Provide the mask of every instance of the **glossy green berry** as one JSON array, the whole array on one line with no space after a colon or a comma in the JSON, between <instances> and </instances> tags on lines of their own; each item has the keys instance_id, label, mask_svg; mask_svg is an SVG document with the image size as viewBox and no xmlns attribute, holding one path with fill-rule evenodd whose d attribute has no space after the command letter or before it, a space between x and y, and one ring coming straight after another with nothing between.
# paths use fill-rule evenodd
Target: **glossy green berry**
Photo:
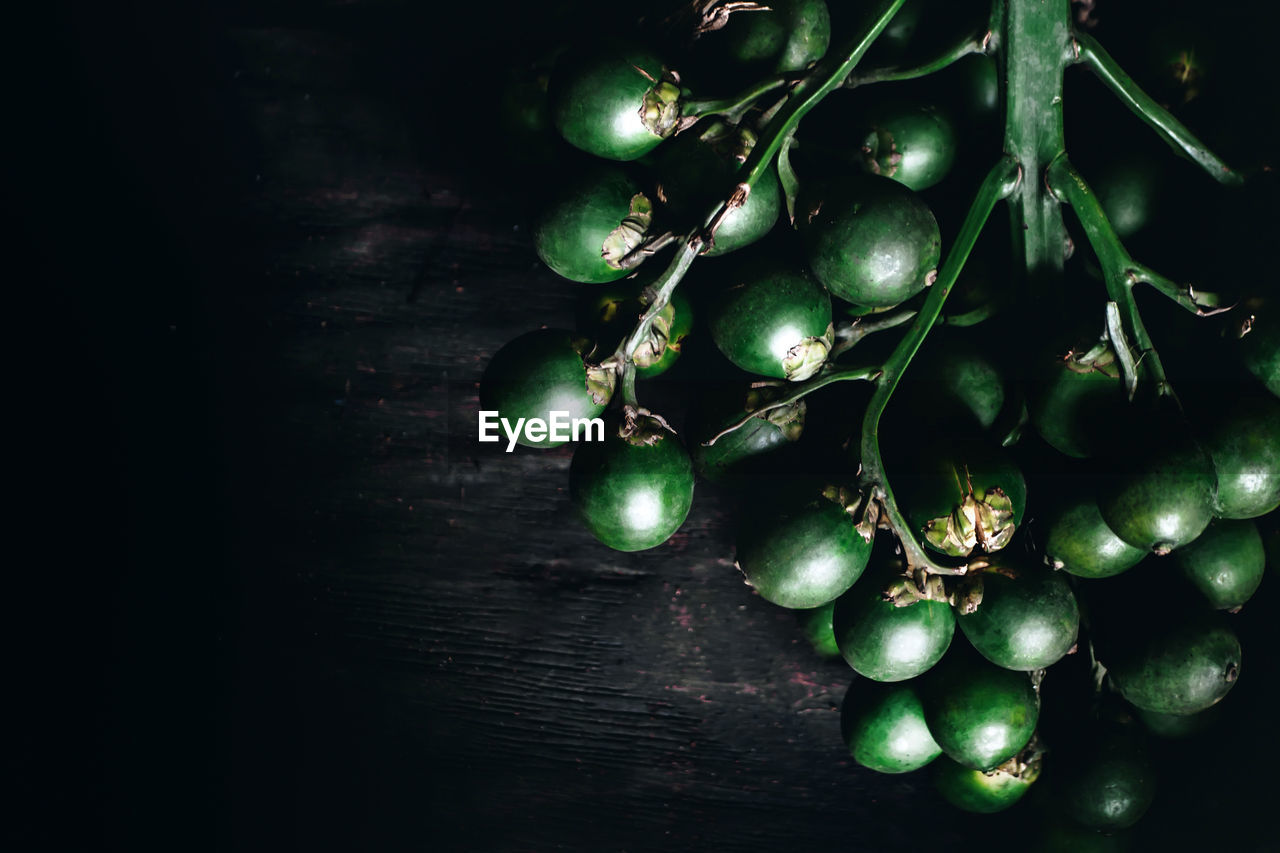
<instances>
[{"instance_id":1,"label":"glossy green berry","mask_svg":"<svg viewBox=\"0 0 1280 853\"><path fill-rule=\"evenodd\" d=\"M1122 539L1133 546L1159 554L1164 554L1189 543L1201 534L1211 520L1216 480L1209 455L1172 416L1164 420L1137 420L1126 428L1126 433L1117 437L1108 460L1107 475L1101 479L1098 495L1100 511L1108 526Z\"/></svg>"},{"instance_id":2,"label":"glossy green berry","mask_svg":"<svg viewBox=\"0 0 1280 853\"><path fill-rule=\"evenodd\" d=\"M1280 309L1274 304L1264 304L1249 313L1237 328L1237 351L1246 368L1256 376L1272 394L1280 397Z\"/></svg>"},{"instance_id":3,"label":"glossy green berry","mask_svg":"<svg viewBox=\"0 0 1280 853\"><path fill-rule=\"evenodd\" d=\"M1016 768L1003 765L986 772L965 766L944 756L935 764L934 782L940 794L952 805L965 811L981 814L993 814L1009 808L1023 798L1040 774L1040 760L1036 760L1034 765Z\"/></svg>"},{"instance_id":4,"label":"glossy green berry","mask_svg":"<svg viewBox=\"0 0 1280 853\"><path fill-rule=\"evenodd\" d=\"M681 134L663 154L657 168L660 180L655 194L684 228L704 225L707 219L732 193L738 180L737 170L754 145L755 135L748 130L732 127L718 121L709 121ZM775 226L783 207L782 192L775 166L771 165L753 187L742 205L729 211L717 224L711 245L704 253L708 257L724 255L760 240Z\"/></svg>"},{"instance_id":5,"label":"glossy green berry","mask_svg":"<svg viewBox=\"0 0 1280 853\"><path fill-rule=\"evenodd\" d=\"M595 288L584 288L579 299L576 314L576 324L579 331L596 342L595 356L601 359L610 357L635 328L648 307L644 291L653 278L642 271L637 277ZM682 291L676 290L665 307L654 319L650 332L633 356L637 378L650 378L663 374L675 364L694 325L692 306Z\"/></svg>"},{"instance_id":6,"label":"glossy green berry","mask_svg":"<svg viewBox=\"0 0 1280 853\"><path fill-rule=\"evenodd\" d=\"M759 8L731 11L722 27L703 33L695 43L690 80L701 89L729 92L736 91L747 81L783 73L801 71L824 56L829 46L831 33L829 12L825 0L772 0Z\"/></svg>"},{"instance_id":7,"label":"glossy green berry","mask_svg":"<svg viewBox=\"0 0 1280 853\"><path fill-rule=\"evenodd\" d=\"M1266 557L1261 536L1252 520L1215 520L1195 541L1174 553L1171 558L1182 573L1206 598L1211 607L1222 610L1238 608L1248 601L1262 581L1266 563Z\"/></svg>"},{"instance_id":8,"label":"glossy green berry","mask_svg":"<svg viewBox=\"0 0 1280 853\"><path fill-rule=\"evenodd\" d=\"M912 457L899 460L895 470L895 482L899 484L899 503L913 527L930 548L952 556L966 556L975 552L994 552L1006 546L1024 517L1027 495L1025 479L1007 451L985 441L950 440L943 436L930 446L913 450Z\"/></svg>"},{"instance_id":9,"label":"glossy green berry","mask_svg":"<svg viewBox=\"0 0 1280 853\"><path fill-rule=\"evenodd\" d=\"M1137 822L1147 810L1155 797L1155 781L1154 772L1135 733L1121 732L1103 735L1096 735L1064 754L1056 772L1058 796L1067 814L1083 825L1100 830L1113 830L1126 828Z\"/></svg>"},{"instance_id":10,"label":"glossy green berry","mask_svg":"<svg viewBox=\"0 0 1280 853\"><path fill-rule=\"evenodd\" d=\"M830 43L830 18L825 0L772 0L763 11L731 14L728 23L716 37L724 43L724 52L737 63L756 73L782 73L802 70L823 57Z\"/></svg>"},{"instance_id":11,"label":"glossy green berry","mask_svg":"<svg viewBox=\"0 0 1280 853\"><path fill-rule=\"evenodd\" d=\"M914 771L928 764L941 754L941 749L930 734L924 719L923 708L915 688L909 684L882 684L868 679L858 678L850 685L842 705L841 722L842 734L853 758L858 764L881 773L896 774Z\"/></svg>"},{"instance_id":12,"label":"glossy green berry","mask_svg":"<svg viewBox=\"0 0 1280 853\"><path fill-rule=\"evenodd\" d=\"M1154 712L1141 709L1135 709L1137 717L1151 734L1168 739L1179 739L1188 737L1203 731L1213 724L1223 706L1219 704L1197 713L1184 715Z\"/></svg>"},{"instance_id":13,"label":"glossy green berry","mask_svg":"<svg viewBox=\"0 0 1280 853\"><path fill-rule=\"evenodd\" d=\"M1212 513L1221 518L1234 519L1256 518L1280 507L1280 400L1261 396L1247 396L1236 399L1217 417L1202 435L1203 444L1211 458L1217 481Z\"/></svg>"},{"instance_id":14,"label":"glossy green berry","mask_svg":"<svg viewBox=\"0 0 1280 853\"><path fill-rule=\"evenodd\" d=\"M1004 412L1008 396L1004 372L996 360L996 354L1002 351L1000 344L992 344L979 335L968 334L965 330L939 328L932 331L901 382L902 408L911 419L938 418L950 424L953 414L971 420L982 429L990 429ZM895 407L886 414L892 416L899 410Z\"/></svg>"},{"instance_id":15,"label":"glossy green berry","mask_svg":"<svg viewBox=\"0 0 1280 853\"><path fill-rule=\"evenodd\" d=\"M803 189L796 210L797 225L804 241L807 259L814 275L835 296L866 307L886 307L900 304L925 289L936 277L941 241L936 219L927 205L912 190L889 178L867 175L846 177Z\"/></svg>"},{"instance_id":16,"label":"glossy green berry","mask_svg":"<svg viewBox=\"0 0 1280 853\"><path fill-rule=\"evenodd\" d=\"M591 164L563 184L544 209L534 225L533 236L536 251L545 264L561 276L581 283L606 283L630 275L632 271L624 259L637 248L648 234L652 222L653 204L626 170L620 167L603 164Z\"/></svg>"},{"instance_id":17,"label":"glossy green berry","mask_svg":"<svg viewBox=\"0 0 1280 853\"><path fill-rule=\"evenodd\" d=\"M872 107L864 117L853 137L860 142L861 163L870 173L892 179L915 191L926 189L940 182L950 171L956 153L956 132L950 119L936 107L894 100Z\"/></svg>"},{"instance_id":18,"label":"glossy green berry","mask_svg":"<svg viewBox=\"0 0 1280 853\"><path fill-rule=\"evenodd\" d=\"M802 271L768 263L766 259L755 257L738 265L725 276L725 285L713 300L709 310L709 322L712 338L722 353L734 364L748 372L775 378L801 381L813 375L825 362L833 336L830 298L825 289Z\"/></svg>"},{"instance_id":19,"label":"glossy green berry","mask_svg":"<svg viewBox=\"0 0 1280 853\"><path fill-rule=\"evenodd\" d=\"M1110 345L1103 341L1080 351L1074 350L1043 364L1031 388L1029 411L1031 422L1046 443L1065 455L1080 458L1093 457L1109 439L1107 425L1117 417L1125 403L1119 364Z\"/></svg>"},{"instance_id":20,"label":"glossy green berry","mask_svg":"<svg viewBox=\"0 0 1280 853\"><path fill-rule=\"evenodd\" d=\"M1010 759L1025 747L1034 732L1038 716L1038 699L1027 674L999 668L967 650L958 649L930 672L922 688L926 720L930 731L947 756L965 767L980 770L989 770Z\"/></svg>"},{"instance_id":21,"label":"glossy green berry","mask_svg":"<svg viewBox=\"0 0 1280 853\"><path fill-rule=\"evenodd\" d=\"M853 521L840 503L821 495L772 512L765 520L747 526L737 540L737 562L748 583L767 601L788 608L815 608L837 599L863 574L872 546L856 529Z\"/></svg>"},{"instance_id":22,"label":"glossy green berry","mask_svg":"<svg viewBox=\"0 0 1280 853\"><path fill-rule=\"evenodd\" d=\"M1092 490L1086 489L1073 498L1065 499L1059 508L1048 517L1047 532L1044 542L1045 559L1048 564L1078 577L1099 578L1114 576L1134 567L1146 556L1147 552L1125 542L1113 532L1103 519Z\"/></svg>"},{"instance_id":23,"label":"glossy green berry","mask_svg":"<svg viewBox=\"0 0 1280 853\"><path fill-rule=\"evenodd\" d=\"M825 658L840 658L840 652L835 638L832 620L835 602L831 601L824 605L812 609L796 611L802 633L819 656Z\"/></svg>"},{"instance_id":24,"label":"glossy green berry","mask_svg":"<svg viewBox=\"0 0 1280 853\"><path fill-rule=\"evenodd\" d=\"M1024 564L1002 553L978 574L982 584L982 600L972 612L961 612L957 619L960 629L978 652L997 666L1012 670L1029 671L1050 667L1075 647L1080 621L1079 609L1073 592L1062 574L1040 566Z\"/></svg>"},{"instance_id":25,"label":"glossy green berry","mask_svg":"<svg viewBox=\"0 0 1280 853\"><path fill-rule=\"evenodd\" d=\"M680 116L679 87L669 80L662 59L644 47L614 43L594 47L589 51L565 57L553 72L548 89L552 121L559 132L572 145L598 157L620 161L634 160L652 150L675 131Z\"/></svg>"},{"instance_id":26,"label":"glossy green berry","mask_svg":"<svg viewBox=\"0 0 1280 853\"><path fill-rule=\"evenodd\" d=\"M887 561L837 601L833 621L837 642L844 658L855 671L869 679L884 682L899 682L914 678L929 670L943 657L950 645L954 634L955 619L947 602L929 600L893 601L885 593L894 582L902 582L900 568L896 561Z\"/></svg>"},{"instance_id":27,"label":"glossy green berry","mask_svg":"<svg viewBox=\"0 0 1280 853\"><path fill-rule=\"evenodd\" d=\"M697 402L690 426L693 461L698 474L712 481L723 480L733 475L749 463L792 444L802 436L807 407L803 399L788 405L764 411L739 428L726 434L721 433L753 412L759 411L777 397L777 389L765 387L741 389L723 397L705 396Z\"/></svg>"},{"instance_id":28,"label":"glossy green berry","mask_svg":"<svg viewBox=\"0 0 1280 853\"><path fill-rule=\"evenodd\" d=\"M1103 661L1113 685L1124 698L1140 709L1168 714L1192 714L1206 709L1222 699L1237 681L1241 668L1241 646L1233 631L1220 614L1204 614L1194 618L1170 618L1155 628L1119 642Z\"/></svg>"},{"instance_id":29,"label":"glossy green berry","mask_svg":"<svg viewBox=\"0 0 1280 853\"><path fill-rule=\"evenodd\" d=\"M690 459L674 433L653 419L641 416L632 428L611 418L605 425L604 441L584 441L579 443L570 467L570 492L572 501L587 526L602 543L616 550L631 552L657 547L672 536L684 522L692 503L694 476Z\"/></svg>"},{"instance_id":30,"label":"glossy green berry","mask_svg":"<svg viewBox=\"0 0 1280 853\"><path fill-rule=\"evenodd\" d=\"M1122 238L1127 238L1143 229L1160 212L1163 184L1168 180L1156 161L1144 158L1129 157L1109 162L1091 183L1102 206L1117 234Z\"/></svg>"},{"instance_id":31,"label":"glossy green berry","mask_svg":"<svg viewBox=\"0 0 1280 853\"><path fill-rule=\"evenodd\" d=\"M536 447L555 447L569 439L554 440L550 430L541 438L531 438L525 429L516 426L521 419L527 422L537 419L549 424L554 416L567 419L571 436L572 420L595 418L602 413L613 391L614 373L585 365L582 353L591 345L567 330L544 329L527 333L511 341L496 353L486 369L480 384L480 411L497 411L497 417L508 421L512 429L518 431L520 444Z\"/></svg>"}]
</instances>

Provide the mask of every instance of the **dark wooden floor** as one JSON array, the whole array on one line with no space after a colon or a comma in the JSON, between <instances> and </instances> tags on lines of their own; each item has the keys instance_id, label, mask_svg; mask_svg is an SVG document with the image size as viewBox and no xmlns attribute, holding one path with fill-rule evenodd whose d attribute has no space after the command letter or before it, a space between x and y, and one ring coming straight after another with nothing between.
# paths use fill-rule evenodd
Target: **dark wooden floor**
<instances>
[{"instance_id":1,"label":"dark wooden floor","mask_svg":"<svg viewBox=\"0 0 1280 853\"><path fill-rule=\"evenodd\" d=\"M204 12L147 10L134 17L82 9L58 19L60 99L39 98L30 162L63 166L24 174L41 282L54 300L49 333L61 341L45 359L59 389L47 432L64 451L38 478L28 502L73 514L41 534L72 568L65 600L38 578L14 599L21 635L48 637L30 666L32 718L51 732L17 748L17 766L39 803L16 833L29 849L54 849L67 832L123 849L544 850L913 850L975 847L1011 824L965 818L939 802L924 773L889 778L856 768L840 746L838 708L851 671L814 657L789 614L752 596L733 567L728 495L701 487L688 523L667 546L634 556L607 551L572 519L566 491L569 450L506 452L475 442L476 383L490 354L528 328L570 325L576 289L539 265L528 238L527 211L483 119L501 72L486 64L539 16L517 11L486 39L481 6L459 22L408 4L363 0L352 3L227 4ZM1262 768L1241 757L1246 777Z\"/></svg>"}]
</instances>

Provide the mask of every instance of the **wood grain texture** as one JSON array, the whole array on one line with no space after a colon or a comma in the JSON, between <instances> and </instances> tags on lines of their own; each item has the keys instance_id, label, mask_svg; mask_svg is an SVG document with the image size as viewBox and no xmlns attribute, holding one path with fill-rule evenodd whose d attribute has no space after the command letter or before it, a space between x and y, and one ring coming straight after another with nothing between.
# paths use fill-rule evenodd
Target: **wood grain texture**
<instances>
[{"instance_id":1,"label":"wood grain texture","mask_svg":"<svg viewBox=\"0 0 1280 853\"><path fill-rule=\"evenodd\" d=\"M55 467L29 501L43 511L60 559L44 587L16 592L22 656L37 637L48 660L33 656L32 708L49 732L18 746L17 772L39 801L16 849L605 851L962 850L1025 839L1025 824L957 814L934 794L926 771L893 778L857 768L840 744L838 707L853 675L844 663L816 659L790 614L753 596L731 563L736 492L699 483L690 520L666 546L634 555L608 551L575 522L566 491L571 448L514 451L476 442L477 383L491 354L529 328L570 326L578 290L539 264L529 239L530 198L552 163L516 175L490 105L510 63L528 46L561 34L578 39L601 19L566 18L572 3L459 5L454 15L403 0L277 0L88 10L65 22L74 50L30 144L32 217L51 226L30 250L44 262L57 309L58 340L33 351L50 360L59 407L25 418L51 433ZM1155 838L1166 847L1266 849L1266 822L1223 827L1225 813L1267 813L1269 743L1227 752L1204 740L1185 754L1167 753ZM1268 731L1275 635L1260 619L1249 627L1235 731ZM673 414L705 388L680 368L648 397ZM838 439L848 399L815 399L811 434ZM90 796L73 812L61 796L78 785ZM54 844L67 831L92 843ZM58 512L76 495L70 525ZM1264 615L1277 596L1249 605Z\"/></svg>"},{"instance_id":2,"label":"wood grain texture","mask_svg":"<svg viewBox=\"0 0 1280 853\"><path fill-rule=\"evenodd\" d=\"M845 664L820 661L800 636L794 616L753 596L733 566L728 496L700 487L690 519L672 541L651 552L621 555L598 544L573 518L566 490L571 448L508 453L475 440L478 380L489 357L506 341L531 327L570 325L577 288L544 269L532 251L520 187L502 188L444 143L425 159L418 145L428 128L382 88L392 82L354 73L383 48L378 35L237 28L230 36L240 56L234 84L257 134L263 161L245 212L262 241L272 360L261 367L281 390L269 430L290 482L280 485L274 510L289 517L299 535L277 557L300 569L297 587L312 634L298 645L304 662L297 712L309 721L301 749L299 828L310 844L474 850L790 849L799 844L866 850L909 849L925 838L959 840L948 824L922 830L886 818L886 809L933 797L919 777L891 779L856 769L840 744L838 707L852 674Z\"/></svg>"}]
</instances>

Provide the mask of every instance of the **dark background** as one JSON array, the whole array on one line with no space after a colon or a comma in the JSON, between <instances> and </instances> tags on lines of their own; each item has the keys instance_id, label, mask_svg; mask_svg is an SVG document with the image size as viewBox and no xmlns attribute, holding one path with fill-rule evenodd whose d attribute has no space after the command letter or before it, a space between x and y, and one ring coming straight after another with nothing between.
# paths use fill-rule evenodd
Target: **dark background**
<instances>
[{"instance_id":1,"label":"dark background","mask_svg":"<svg viewBox=\"0 0 1280 853\"><path fill-rule=\"evenodd\" d=\"M902 849L967 847L1004 824L974 822L938 802L923 774L891 779L857 769L839 746L838 708L850 671L812 656L789 615L749 595L732 569L726 495L702 489L689 523L667 547L635 556L607 552L572 521L564 486L570 451L504 453L473 441L476 382L489 355L522 330L571 323L574 290L537 264L519 186L490 134L492 104L513 50L570 26L560 8L474 4L446 12L425 4L364 1L62 6L14 23L12 156L14 389L19 504L10 587L13 728L8 777L21 796L8 827L19 849L588 849ZM1237 819L1261 807L1253 780L1269 766L1261 694L1226 744L1199 742L1148 820L1170 839L1264 849L1270 837L1257 819Z\"/></svg>"}]
</instances>

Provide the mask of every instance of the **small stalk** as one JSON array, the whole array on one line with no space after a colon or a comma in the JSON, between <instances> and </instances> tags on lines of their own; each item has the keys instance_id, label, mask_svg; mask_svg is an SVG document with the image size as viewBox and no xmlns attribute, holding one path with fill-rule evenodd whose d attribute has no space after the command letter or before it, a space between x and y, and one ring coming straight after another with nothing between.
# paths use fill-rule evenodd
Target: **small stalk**
<instances>
[{"instance_id":1,"label":"small stalk","mask_svg":"<svg viewBox=\"0 0 1280 853\"><path fill-rule=\"evenodd\" d=\"M648 308L628 337L624 339L615 352L602 366L630 366L634 355L649 334L654 320L667 305L673 292L703 247L703 238L696 233L683 239L670 265L650 287L654 295ZM621 377L626 382L625 372Z\"/></svg>"},{"instance_id":2,"label":"small stalk","mask_svg":"<svg viewBox=\"0 0 1280 853\"><path fill-rule=\"evenodd\" d=\"M1129 336L1138 352L1138 360L1155 384L1158 396L1174 396L1162 365L1143 322L1134 298L1133 287L1139 279L1136 265L1116 234L1096 195L1064 155L1050 165L1045 179L1056 197L1073 208L1101 265L1107 295L1117 306Z\"/></svg>"},{"instance_id":3,"label":"small stalk","mask_svg":"<svg viewBox=\"0 0 1280 853\"><path fill-rule=\"evenodd\" d=\"M944 51L932 59L919 65L907 68L891 67L870 70L850 75L843 84L844 88L852 88L884 82L894 82L915 79L935 73L946 68L969 55L986 53L992 38L992 31L988 29L982 33L969 37Z\"/></svg>"},{"instance_id":4,"label":"small stalk","mask_svg":"<svg viewBox=\"0 0 1280 853\"><path fill-rule=\"evenodd\" d=\"M1210 316L1231 310L1235 305L1220 306L1220 295L1209 291L1196 291L1192 285L1181 285L1156 272L1145 265L1131 259L1129 272L1136 278L1137 282L1147 284L1186 310L1199 316Z\"/></svg>"},{"instance_id":5,"label":"small stalk","mask_svg":"<svg viewBox=\"0 0 1280 853\"><path fill-rule=\"evenodd\" d=\"M842 381L869 381L875 379L880 373L879 369L874 367L838 367L827 363L814 377L800 383L792 383L788 393L750 413L739 421L727 427L708 440L703 442L703 446L712 446L719 439L739 429L765 413L794 403L817 390Z\"/></svg>"},{"instance_id":6,"label":"small stalk","mask_svg":"<svg viewBox=\"0 0 1280 853\"><path fill-rule=\"evenodd\" d=\"M858 318L849 323L837 327L835 331L835 342L828 355L828 360L833 361L840 355L850 350L869 335L905 324L917 315L917 310L910 308L900 308L887 312Z\"/></svg>"},{"instance_id":7,"label":"small stalk","mask_svg":"<svg viewBox=\"0 0 1280 853\"><path fill-rule=\"evenodd\" d=\"M909 566L933 574L964 574L964 568L945 567L935 562L925 553L898 507L884 470L878 439L879 421L889 400L907 367L940 315L943 306L996 203L1014 193L1020 182L1021 170L1013 158L1005 155L988 173L980 187L952 246L912 326L885 363L864 416L861 436L861 485L883 505L882 521L888 524L900 541Z\"/></svg>"},{"instance_id":8,"label":"small stalk","mask_svg":"<svg viewBox=\"0 0 1280 853\"><path fill-rule=\"evenodd\" d=\"M1182 123L1141 89L1095 39L1085 33L1075 33L1074 38L1076 61L1086 65L1127 107L1171 146L1199 165L1216 180L1226 185L1237 185L1243 182L1243 177L1232 169L1207 147Z\"/></svg>"},{"instance_id":9,"label":"small stalk","mask_svg":"<svg viewBox=\"0 0 1280 853\"><path fill-rule=\"evenodd\" d=\"M797 75L793 73L766 78L759 81L733 97L720 99L690 99L682 101L681 114L684 118L699 118L709 115L721 115L731 123L736 124L741 121L742 117L759 99L797 79Z\"/></svg>"}]
</instances>

